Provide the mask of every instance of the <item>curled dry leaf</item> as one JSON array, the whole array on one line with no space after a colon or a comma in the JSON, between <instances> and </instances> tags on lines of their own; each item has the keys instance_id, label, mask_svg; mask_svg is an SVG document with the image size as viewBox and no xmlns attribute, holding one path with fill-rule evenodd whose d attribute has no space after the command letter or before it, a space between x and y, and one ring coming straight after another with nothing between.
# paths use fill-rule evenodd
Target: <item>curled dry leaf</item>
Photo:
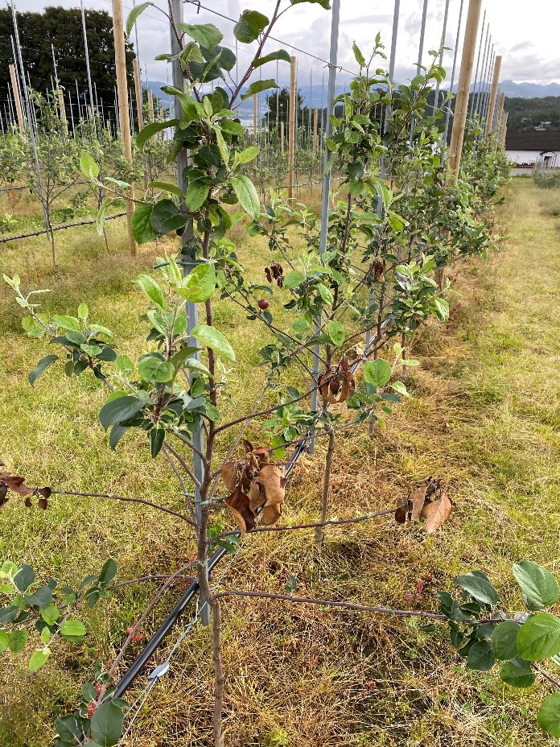
<instances>
[{"instance_id":1,"label":"curled dry leaf","mask_svg":"<svg viewBox=\"0 0 560 747\"><path fill-rule=\"evenodd\" d=\"M412 521L418 522L424 506L428 486L425 484L416 488L413 494L412 499L412 513L411 517Z\"/></svg>"},{"instance_id":2,"label":"curled dry leaf","mask_svg":"<svg viewBox=\"0 0 560 747\"><path fill-rule=\"evenodd\" d=\"M318 384L319 390L324 401L330 404L341 403L353 396L355 389L355 381L349 365L347 357L343 356L338 366L333 366L327 371L320 375L318 379Z\"/></svg>"},{"instance_id":3,"label":"curled dry leaf","mask_svg":"<svg viewBox=\"0 0 560 747\"><path fill-rule=\"evenodd\" d=\"M237 486L231 494L227 497L225 502L229 507L241 530L241 533L244 534L254 528L256 524L255 520L255 516L250 506L250 501L249 496L242 492L241 487Z\"/></svg>"},{"instance_id":4,"label":"curled dry leaf","mask_svg":"<svg viewBox=\"0 0 560 747\"><path fill-rule=\"evenodd\" d=\"M14 475L7 471L0 471L0 508L8 502L8 491L10 490L25 498L25 506L32 507L31 496L34 495L39 496L39 506L44 509L47 507L47 500L52 493L51 488L46 487L30 489L25 483L25 478ZM0 461L0 466L4 466L4 463Z\"/></svg>"},{"instance_id":5,"label":"curled dry leaf","mask_svg":"<svg viewBox=\"0 0 560 747\"><path fill-rule=\"evenodd\" d=\"M422 511L421 516L425 519L425 523L424 527L426 532L431 534L439 528L449 516L452 510L452 504L445 489L436 500L426 503Z\"/></svg>"},{"instance_id":6,"label":"curled dry leaf","mask_svg":"<svg viewBox=\"0 0 560 747\"><path fill-rule=\"evenodd\" d=\"M260 471L260 482L264 491L266 501L265 501L262 512L262 518L263 524L268 525L274 524L281 517L281 509L285 496L285 479L280 469L274 465L268 464L262 467Z\"/></svg>"}]
</instances>

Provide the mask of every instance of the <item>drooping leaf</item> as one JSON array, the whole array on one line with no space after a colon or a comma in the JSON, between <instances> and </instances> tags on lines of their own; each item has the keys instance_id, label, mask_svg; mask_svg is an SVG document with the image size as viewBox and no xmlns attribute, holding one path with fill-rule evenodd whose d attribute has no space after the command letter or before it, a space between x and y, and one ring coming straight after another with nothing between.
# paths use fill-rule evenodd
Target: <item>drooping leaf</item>
<instances>
[{"instance_id":1,"label":"drooping leaf","mask_svg":"<svg viewBox=\"0 0 560 747\"><path fill-rule=\"evenodd\" d=\"M519 629L516 640L517 650L522 658L531 661L539 661L560 653L560 619L549 613L541 613L529 618Z\"/></svg>"},{"instance_id":2,"label":"drooping leaf","mask_svg":"<svg viewBox=\"0 0 560 747\"><path fill-rule=\"evenodd\" d=\"M165 430L162 428L154 428L149 432L150 448L152 458L156 458L160 451L163 445L165 438Z\"/></svg>"},{"instance_id":3,"label":"drooping leaf","mask_svg":"<svg viewBox=\"0 0 560 747\"><path fill-rule=\"evenodd\" d=\"M382 387L389 381L391 374L391 366L383 359L380 358L373 361L369 361L365 363L363 368L364 376L364 381L378 388Z\"/></svg>"},{"instance_id":4,"label":"drooping leaf","mask_svg":"<svg viewBox=\"0 0 560 747\"><path fill-rule=\"evenodd\" d=\"M141 245L154 240L157 236L151 225L151 220L153 209L152 205L137 204L131 219L131 229L135 240Z\"/></svg>"},{"instance_id":5,"label":"drooping leaf","mask_svg":"<svg viewBox=\"0 0 560 747\"><path fill-rule=\"evenodd\" d=\"M29 373L28 377L29 383L33 386L37 379L41 376L44 371L52 365L58 360L58 356L54 354L50 354L41 359L34 370Z\"/></svg>"},{"instance_id":6,"label":"drooping leaf","mask_svg":"<svg viewBox=\"0 0 560 747\"><path fill-rule=\"evenodd\" d=\"M521 688L526 688L531 686L535 680L535 675L527 662L519 658L515 658L500 667L499 674L502 681L511 686Z\"/></svg>"},{"instance_id":7,"label":"drooping leaf","mask_svg":"<svg viewBox=\"0 0 560 747\"><path fill-rule=\"evenodd\" d=\"M32 584L35 578L35 573L32 567L27 564L23 564L19 569L17 573L14 577L14 582L19 591L23 592Z\"/></svg>"},{"instance_id":8,"label":"drooping leaf","mask_svg":"<svg viewBox=\"0 0 560 747\"><path fill-rule=\"evenodd\" d=\"M265 16L257 11L245 10L241 15L240 20L234 25L234 35L241 43L251 43L257 39L259 35L266 27L269 23L269 19Z\"/></svg>"},{"instance_id":9,"label":"drooping leaf","mask_svg":"<svg viewBox=\"0 0 560 747\"><path fill-rule=\"evenodd\" d=\"M469 573L454 580L454 584L463 588L467 591L478 601L488 605L493 605L497 603L498 599L497 593L493 586L485 579L473 573Z\"/></svg>"},{"instance_id":10,"label":"drooping leaf","mask_svg":"<svg viewBox=\"0 0 560 747\"><path fill-rule=\"evenodd\" d=\"M142 410L146 403L142 400L130 395L120 396L107 402L102 408L99 414L100 421L105 431L112 425L124 422L135 416Z\"/></svg>"},{"instance_id":11,"label":"drooping leaf","mask_svg":"<svg viewBox=\"0 0 560 747\"><path fill-rule=\"evenodd\" d=\"M141 274L134 281L144 293L150 301L151 301L163 311L166 309L166 302L164 294L160 287L154 279L147 275Z\"/></svg>"},{"instance_id":12,"label":"drooping leaf","mask_svg":"<svg viewBox=\"0 0 560 747\"><path fill-rule=\"evenodd\" d=\"M513 621L505 621L496 625L492 634L492 649L495 657L500 660L510 660L517 656L516 640L519 629L519 625Z\"/></svg>"},{"instance_id":13,"label":"drooping leaf","mask_svg":"<svg viewBox=\"0 0 560 747\"><path fill-rule=\"evenodd\" d=\"M162 235L181 228L185 226L190 220L189 216L185 213L180 211L173 201L169 199L165 199L157 202L153 208L151 218L151 227L157 234Z\"/></svg>"},{"instance_id":14,"label":"drooping leaf","mask_svg":"<svg viewBox=\"0 0 560 747\"><path fill-rule=\"evenodd\" d=\"M28 633L24 630L13 630L9 635L8 642L8 646L10 650L14 653L18 653L22 651L25 647L28 639Z\"/></svg>"},{"instance_id":15,"label":"drooping leaf","mask_svg":"<svg viewBox=\"0 0 560 747\"><path fill-rule=\"evenodd\" d=\"M97 180L99 173L99 166L95 162L91 155L87 151L83 150L80 153L80 169L84 176L89 180L93 181Z\"/></svg>"},{"instance_id":16,"label":"drooping leaf","mask_svg":"<svg viewBox=\"0 0 560 747\"><path fill-rule=\"evenodd\" d=\"M200 208L207 198L210 190L209 185L197 180L192 180L188 185L185 197L185 205L189 211L194 212Z\"/></svg>"},{"instance_id":17,"label":"drooping leaf","mask_svg":"<svg viewBox=\"0 0 560 747\"><path fill-rule=\"evenodd\" d=\"M226 337L218 330L215 327L203 324L195 326L191 331L191 335L205 345L224 357L231 361L236 361L235 353Z\"/></svg>"},{"instance_id":18,"label":"drooping leaf","mask_svg":"<svg viewBox=\"0 0 560 747\"><path fill-rule=\"evenodd\" d=\"M114 747L118 742L122 732L124 717L122 709L115 703L111 700L105 700L95 711L91 720L91 735L96 744L100 745L100 747Z\"/></svg>"},{"instance_id":19,"label":"drooping leaf","mask_svg":"<svg viewBox=\"0 0 560 747\"><path fill-rule=\"evenodd\" d=\"M330 10L331 6L330 5L329 0L290 0L292 6L293 5L304 3L318 4L319 5L326 10Z\"/></svg>"},{"instance_id":20,"label":"drooping leaf","mask_svg":"<svg viewBox=\"0 0 560 747\"><path fill-rule=\"evenodd\" d=\"M154 189L165 191L167 191L181 198L183 197L183 192L180 187L175 184L170 183L156 180L149 182L148 187Z\"/></svg>"},{"instance_id":21,"label":"drooping leaf","mask_svg":"<svg viewBox=\"0 0 560 747\"><path fill-rule=\"evenodd\" d=\"M151 2L145 2L133 8L127 18L126 25L126 35L130 36L133 27L137 19L144 11L148 7L154 4Z\"/></svg>"},{"instance_id":22,"label":"drooping leaf","mask_svg":"<svg viewBox=\"0 0 560 747\"><path fill-rule=\"evenodd\" d=\"M242 100L245 100L259 93L267 90L280 88L274 79L268 79L264 80L255 81L251 83L247 90L241 97Z\"/></svg>"},{"instance_id":23,"label":"drooping leaf","mask_svg":"<svg viewBox=\"0 0 560 747\"><path fill-rule=\"evenodd\" d=\"M109 558L104 564L99 575L99 579L100 583L104 584L108 583L114 579L117 573L117 565L113 558Z\"/></svg>"},{"instance_id":24,"label":"drooping leaf","mask_svg":"<svg viewBox=\"0 0 560 747\"><path fill-rule=\"evenodd\" d=\"M50 649L46 648L35 650L30 659L28 665L30 673L34 673L40 669L47 661L51 653Z\"/></svg>"},{"instance_id":25,"label":"drooping leaf","mask_svg":"<svg viewBox=\"0 0 560 747\"><path fill-rule=\"evenodd\" d=\"M546 569L536 563L529 561L523 561L513 566L513 573L529 603L532 611L555 604L560 597L560 589L557 581L553 575Z\"/></svg>"},{"instance_id":26,"label":"drooping leaf","mask_svg":"<svg viewBox=\"0 0 560 747\"><path fill-rule=\"evenodd\" d=\"M328 334L332 341L335 346L340 347L344 342L345 338L345 334L344 329L341 323L337 321L331 320L327 323L327 330Z\"/></svg>"},{"instance_id":27,"label":"drooping leaf","mask_svg":"<svg viewBox=\"0 0 560 747\"><path fill-rule=\"evenodd\" d=\"M467 664L470 669L481 671L487 671L491 669L495 663L495 659L493 655L491 646L489 642L485 640L475 642L469 649L467 656Z\"/></svg>"},{"instance_id":28,"label":"drooping leaf","mask_svg":"<svg viewBox=\"0 0 560 747\"><path fill-rule=\"evenodd\" d=\"M232 177L231 182L232 187L242 207L251 217L256 219L260 212L260 204L257 192L251 180L245 175L240 175L236 177Z\"/></svg>"}]
</instances>

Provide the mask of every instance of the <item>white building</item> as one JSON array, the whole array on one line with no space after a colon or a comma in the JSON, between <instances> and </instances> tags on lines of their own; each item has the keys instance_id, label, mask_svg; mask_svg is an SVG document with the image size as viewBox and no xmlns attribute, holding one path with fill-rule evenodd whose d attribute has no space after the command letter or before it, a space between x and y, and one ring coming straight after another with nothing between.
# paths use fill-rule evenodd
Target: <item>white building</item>
<instances>
[{"instance_id":1,"label":"white building","mask_svg":"<svg viewBox=\"0 0 560 747\"><path fill-rule=\"evenodd\" d=\"M560 168L560 131L545 131L533 130L524 132L508 131L506 135L506 154L511 163L519 167Z\"/></svg>"}]
</instances>

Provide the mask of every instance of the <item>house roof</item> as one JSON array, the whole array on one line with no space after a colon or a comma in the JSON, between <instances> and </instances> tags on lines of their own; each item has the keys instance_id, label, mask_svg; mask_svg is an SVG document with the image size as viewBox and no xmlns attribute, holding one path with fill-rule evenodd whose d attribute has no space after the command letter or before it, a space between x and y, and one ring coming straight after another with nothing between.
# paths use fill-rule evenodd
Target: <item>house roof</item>
<instances>
[{"instance_id":1,"label":"house roof","mask_svg":"<svg viewBox=\"0 0 560 747\"><path fill-rule=\"evenodd\" d=\"M506 150L520 150L544 152L547 151L560 151L560 131L539 131L534 130L525 132L511 131L506 132Z\"/></svg>"}]
</instances>

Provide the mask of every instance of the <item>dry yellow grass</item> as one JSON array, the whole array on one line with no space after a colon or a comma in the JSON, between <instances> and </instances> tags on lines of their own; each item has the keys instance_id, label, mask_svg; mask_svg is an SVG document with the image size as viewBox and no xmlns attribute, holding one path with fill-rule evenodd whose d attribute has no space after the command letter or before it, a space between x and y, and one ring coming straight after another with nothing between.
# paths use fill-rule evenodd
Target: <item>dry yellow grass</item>
<instances>
[{"instance_id":1,"label":"dry yellow grass","mask_svg":"<svg viewBox=\"0 0 560 747\"><path fill-rule=\"evenodd\" d=\"M411 606L407 598L421 580L426 588L418 608L437 609L436 590L449 587L453 577L471 568L485 569L512 610L521 602L510 572L511 563L525 557L543 563L554 572L559 524L560 462L558 365L560 353L560 312L554 301L560 279L557 219L542 205L543 193L522 179L514 184L500 219L509 234L490 260L460 267L452 293L453 318L447 326L429 325L412 350L423 366L409 373L406 381L414 397L388 418L388 429L369 438L361 430L337 436L330 514L343 518L396 504L415 481L433 475L447 479L456 508L444 528L431 538L413 526L397 526L389 517L350 528L328 528L323 551L313 548L312 531L249 536L222 581L223 587L283 592L290 575L297 577L297 594L392 606ZM227 677L225 711L227 747L452 747L541 747L551 742L536 726L536 707L546 687L517 692L501 684L495 673L466 672L442 631L431 635L420 630L421 621L247 599L227 601L224 606L224 654ZM179 508L180 500L162 464L147 459L143 442L130 440L114 456L94 419L104 395L88 380L64 381L53 372L31 391L23 376L43 353L42 345L22 338L13 303L3 292L0 404L9 436L1 446L4 459L37 481L145 495ZM47 513L26 512L14 501L3 511L2 556L37 564L43 571L71 581L98 567L107 554L116 557L123 578L176 568L192 550L170 517L155 517L138 508L56 499ZM127 586L87 621L92 634L85 653L61 648L35 677L27 674L23 662L4 657L1 679L0 743L9 747L47 747L54 718L67 711L96 656L109 657L141 610L150 591ZM127 747L207 747L210 743L212 677L208 632L199 626L181 643L169 672L152 693L126 741ZM68 267L77 250L65 239L58 276L46 276L46 265L39 270L41 286L56 282L54 297L46 303L60 311L75 307L84 284L94 312L125 341L125 348L137 350L145 330L126 321L137 317L143 305L128 281L154 258L148 251L134 264L121 255L106 259L94 238L74 267ZM317 518L324 445L319 443L316 453L302 461L290 482L284 519L295 524ZM238 377L252 373L251 356L260 341L250 324L225 307L219 323L245 350ZM181 592L180 584L163 597L145 632L152 632ZM152 663L161 662L182 628L180 624ZM236 391L241 408L250 403L251 391ZM12 271L21 257L15 251L3 261ZM146 680L142 677L129 695L139 693ZM138 643L125 664L141 649Z\"/></svg>"}]
</instances>

